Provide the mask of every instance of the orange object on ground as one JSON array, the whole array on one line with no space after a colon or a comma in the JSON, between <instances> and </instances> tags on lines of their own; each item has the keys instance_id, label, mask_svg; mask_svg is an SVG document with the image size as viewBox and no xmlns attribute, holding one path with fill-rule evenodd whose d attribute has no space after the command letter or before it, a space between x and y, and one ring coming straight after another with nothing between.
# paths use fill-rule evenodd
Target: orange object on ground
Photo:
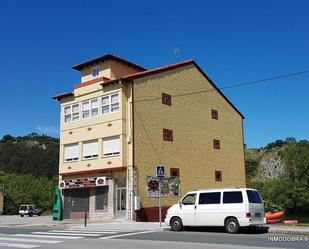
<instances>
[{"instance_id":1,"label":"orange object on ground","mask_svg":"<svg viewBox=\"0 0 309 249\"><path fill-rule=\"evenodd\" d=\"M284 215L284 211L279 211L281 212L269 213L270 212L265 213L265 216L266 220L277 219L282 218Z\"/></svg>"},{"instance_id":2,"label":"orange object on ground","mask_svg":"<svg viewBox=\"0 0 309 249\"><path fill-rule=\"evenodd\" d=\"M284 224L298 224L298 220L284 220Z\"/></svg>"},{"instance_id":3,"label":"orange object on ground","mask_svg":"<svg viewBox=\"0 0 309 249\"><path fill-rule=\"evenodd\" d=\"M267 220L266 218L266 223L269 224L275 224L283 222L282 221L280 218L278 219L271 219Z\"/></svg>"}]
</instances>

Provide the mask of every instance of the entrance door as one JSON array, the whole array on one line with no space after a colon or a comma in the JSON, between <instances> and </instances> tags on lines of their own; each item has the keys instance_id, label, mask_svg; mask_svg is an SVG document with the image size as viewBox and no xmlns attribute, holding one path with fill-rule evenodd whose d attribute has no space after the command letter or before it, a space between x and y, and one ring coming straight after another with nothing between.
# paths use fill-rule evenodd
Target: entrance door
<instances>
[{"instance_id":1,"label":"entrance door","mask_svg":"<svg viewBox=\"0 0 309 249\"><path fill-rule=\"evenodd\" d=\"M117 219L125 219L126 217L126 188L124 187L120 187L122 188L117 188L117 201L116 205L117 209Z\"/></svg>"}]
</instances>

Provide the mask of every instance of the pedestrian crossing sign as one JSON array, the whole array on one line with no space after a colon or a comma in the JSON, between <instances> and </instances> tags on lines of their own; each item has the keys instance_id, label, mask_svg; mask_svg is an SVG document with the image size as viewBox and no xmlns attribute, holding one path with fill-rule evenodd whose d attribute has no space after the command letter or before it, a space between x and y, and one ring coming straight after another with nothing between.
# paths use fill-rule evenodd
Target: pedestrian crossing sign
<instances>
[{"instance_id":1,"label":"pedestrian crossing sign","mask_svg":"<svg viewBox=\"0 0 309 249\"><path fill-rule=\"evenodd\" d=\"M156 176L159 177L164 177L164 166L160 165L157 165L156 168Z\"/></svg>"}]
</instances>

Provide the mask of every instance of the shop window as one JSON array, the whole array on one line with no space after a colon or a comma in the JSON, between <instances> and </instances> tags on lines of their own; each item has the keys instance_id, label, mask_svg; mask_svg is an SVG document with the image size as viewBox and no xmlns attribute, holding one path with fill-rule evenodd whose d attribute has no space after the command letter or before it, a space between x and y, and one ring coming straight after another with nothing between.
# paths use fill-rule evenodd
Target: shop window
<instances>
[{"instance_id":1,"label":"shop window","mask_svg":"<svg viewBox=\"0 0 309 249\"><path fill-rule=\"evenodd\" d=\"M179 177L179 168L171 168L170 171L170 176L173 177Z\"/></svg>"},{"instance_id":2,"label":"shop window","mask_svg":"<svg viewBox=\"0 0 309 249\"><path fill-rule=\"evenodd\" d=\"M171 106L171 95L164 93L162 93L162 104L168 105Z\"/></svg>"},{"instance_id":3,"label":"shop window","mask_svg":"<svg viewBox=\"0 0 309 249\"><path fill-rule=\"evenodd\" d=\"M220 140L218 140L214 139L213 142L213 148L216 149L220 149Z\"/></svg>"},{"instance_id":4,"label":"shop window","mask_svg":"<svg viewBox=\"0 0 309 249\"><path fill-rule=\"evenodd\" d=\"M163 140L166 141L171 141L172 143L173 139L173 130L165 129L163 129Z\"/></svg>"},{"instance_id":5,"label":"shop window","mask_svg":"<svg viewBox=\"0 0 309 249\"><path fill-rule=\"evenodd\" d=\"M104 186L102 187L96 187L95 190L95 210L107 210L108 208L108 186Z\"/></svg>"},{"instance_id":6,"label":"shop window","mask_svg":"<svg viewBox=\"0 0 309 249\"><path fill-rule=\"evenodd\" d=\"M217 182L221 182L222 180L222 171L215 171L215 181Z\"/></svg>"},{"instance_id":7,"label":"shop window","mask_svg":"<svg viewBox=\"0 0 309 249\"><path fill-rule=\"evenodd\" d=\"M211 109L211 115L212 119L214 119L218 120L218 111L213 109Z\"/></svg>"}]
</instances>

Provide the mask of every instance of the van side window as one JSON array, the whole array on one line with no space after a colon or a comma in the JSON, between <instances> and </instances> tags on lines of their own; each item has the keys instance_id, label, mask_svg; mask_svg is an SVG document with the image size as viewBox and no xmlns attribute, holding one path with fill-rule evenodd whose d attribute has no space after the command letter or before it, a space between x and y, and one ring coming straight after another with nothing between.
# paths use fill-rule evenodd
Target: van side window
<instances>
[{"instance_id":1,"label":"van side window","mask_svg":"<svg viewBox=\"0 0 309 249\"><path fill-rule=\"evenodd\" d=\"M242 192L240 191L233 191L229 192L224 192L223 195L223 203L243 203L243 201Z\"/></svg>"},{"instance_id":2,"label":"van side window","mask_svg":"<svg viewBox=\"0 0 309 249\"><path fill-rule=\"evenodd\" d=\"M221 192L213 192L211 193L200 193L199 198L199 204L220 204L220 202Z\"/></svg>"},{"instance_id":3,"label":"van side window","mask_svg":"<svg viewBox=\"0 0 309 249\"><path fill-rule=\"evenodd\" d=\"M247 192L246 190L247 194L249 202L250 203L262 203L262 200L259 193L257 191L251 190L247 190Z\"/></svg>"},{"instance_id":4,"label":"van side window","mask_svg":"<svg viewBox=\"0 0 309 249\"><path fill-rule=\"evenodd\" d=\"M182 203L184 205L195 205L196 198L196 194L189 194L187 195L183 198Z\"/></svg>"}]
</instances>

